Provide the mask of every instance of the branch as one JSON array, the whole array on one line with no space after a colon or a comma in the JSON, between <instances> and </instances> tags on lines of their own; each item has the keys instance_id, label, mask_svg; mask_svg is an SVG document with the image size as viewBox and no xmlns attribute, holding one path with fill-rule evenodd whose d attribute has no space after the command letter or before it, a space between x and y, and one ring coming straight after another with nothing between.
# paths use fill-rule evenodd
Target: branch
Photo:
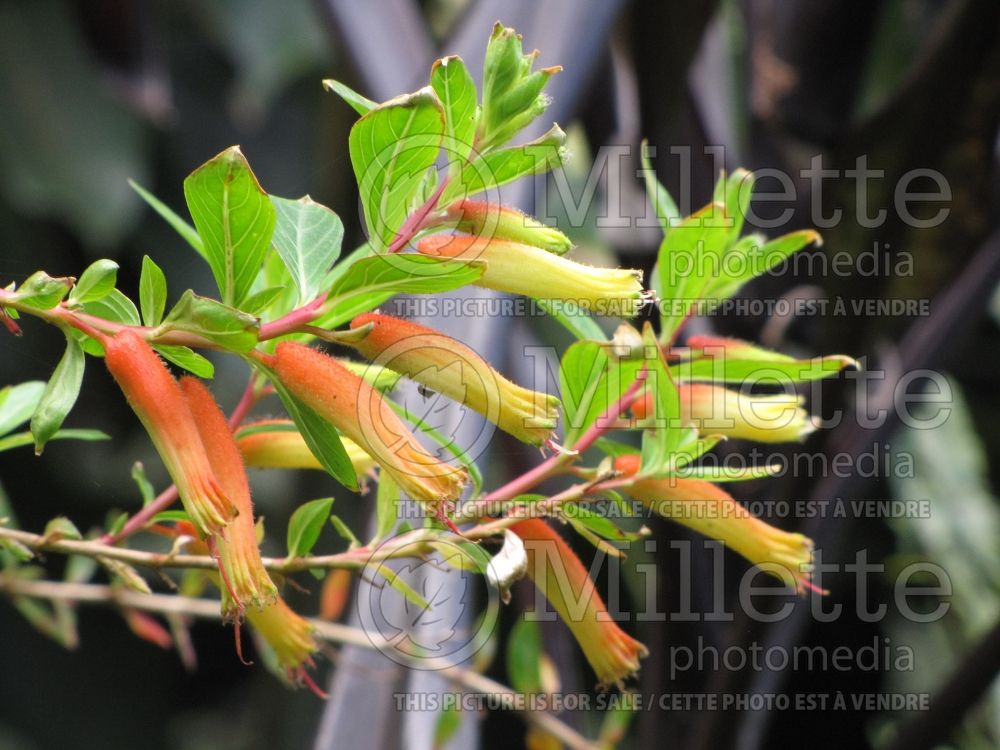
<instances>
[{"instance_id":1,"label":"branch","mask_svg":"<svg viewBox=\"0 0 1000 750\"><path fill-rule=\"evenodd\" d=\"M10 595L83 603L109 604L163 614L186 615L203 619L222 620L218 602L178 595L146 594L108 585L16 579L0 575L0 590ZM599 746L580 734L549 712L525 710L518 702L519 693L507 686L469 669L454 666L444 660L421 658L418 665L423 669L434 669L459 685L467 692L485 693L501 697L504 708L521 714L527 723L534 725L556 737L567 746L576 750L598 750ZM325 641L384 651L393 647L390 642L377 635L338 623L315 619L308 619L315 635ZM404 659L412 658L404 652L397 651L397 656Z\"/></svg>"},{"instance_id":2,"label":"branch","mask_svg":"<svg viewBox=\"0 0 1000 750\"><path fill-rule=\"evenodd\" d=\"M137 566L155 569L175 568L218 570L218 561L207 555L197 555L168 552L152 552L108 545L99 541L52 538L24 531L0 527L0 540L12 540L33 551L107 558ZM264 557L263 564L270 571L287 574L311 569L360 568L369 563L400 557L414 557L414 545L436 538L440 533L433 530L418 529L375 547L365 546L330 555L289 558Z\"/></svg>"}]
</instances>

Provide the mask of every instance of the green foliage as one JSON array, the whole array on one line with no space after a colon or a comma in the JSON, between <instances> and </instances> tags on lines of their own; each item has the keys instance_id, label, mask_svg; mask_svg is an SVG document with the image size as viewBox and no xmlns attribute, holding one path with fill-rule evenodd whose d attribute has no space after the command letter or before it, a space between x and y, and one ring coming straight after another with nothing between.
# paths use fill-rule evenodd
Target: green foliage
<instances>
[{"instance_id":1,"label":"green foliage","mask_svg":"<svg viewBox=\"0 0 1000 750\"><path fill-rule=\"evenodd\" d=\"M290 516L287 533L287 550L289 558L303 557L310 553L318 540L330 514L334 498L323 498L307 502L299 506Z\"/></svg>"},{"instance_id":2,"label":"green foliage","mask_svg":"<svg viewBox=\"0 0 1000 750\"><path fill-rule=\"evenodd\" d=\"M389 248L405 219L410 202L426 172L435 163L443 138L445 126L443 108L432 88L427 87L415 93L401 96L380 105L361 117L351 129L349 140L350 155L362 202L370 241L378 251Z\"/></svg>"},{"instance_id":3,"label":"green foliage","mask_svg":"<svg viewBox=\"0 0 1000 750\"><path fill-rule=\"evenodd\" d=\"M339 257L344 230L341 220L333 211L305 196L297 200L292 200L270 196L277 215L273 239L274 248L284 262L299 293L299 303L310 302L321 290L325 274Z\"/></svg>"},{"instance_id":4,"label":"green foliage","mask_svg":"<svg viewBox=\"0 0 1000 750\"><path fill-rule=\"evenodd\" d=\"M72 336L67 336L67 344L65 352L44 390L31 418L31 430L35 443L35 450L38 455L43 451L45 445L57 432L78 398L83 377L85 364L85 356L82 348Z\"/></svg>"},{"instance_id":5,"label":"green foliage","mask_svg":"<svg viewBox=\"0 0 1000 750\"><path fill-rule=\"evenodd\" d=\"M206 256L225 304L239 306L248 295L270 245L276 222L275 208L260 185L239 148L234 146L221 153L197 169L184 181L184 192L188 207L199 235L202 239Z\"/></svg>"}]
</instances>

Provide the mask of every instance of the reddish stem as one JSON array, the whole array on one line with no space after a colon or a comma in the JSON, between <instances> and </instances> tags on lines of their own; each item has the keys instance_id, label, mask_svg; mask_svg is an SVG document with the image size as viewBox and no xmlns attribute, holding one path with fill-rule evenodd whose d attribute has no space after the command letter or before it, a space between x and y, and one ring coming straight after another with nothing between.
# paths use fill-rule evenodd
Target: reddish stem
<instances>
[{"instance_id":1,"label":"reddish stem","mask_svg":"<svg viewBox=\"0 0 1000 750\"><path fill-rule=\"evenodd\" d=\"M579 454L587 450L603 435L619 426L617 421L637 400L648 374L644 367L638 373L635 380L616 402L612 404L574 444L572 450ZM476 504L477 508L509 500L528 491L552 475L565 463L572 460L573 456L558 452L531 470L481 498Z\"/></svg>"},{"instance_id":2,"label":"reddish stem","mask_svg":"<svg viewBox=\"0 0 1000 750\"><path fill-rule=\"evenodd\" d=\"M391 254L401 251L421 229L426 218L435 207L449 181L446 176L441 182L433 194L414 213L409 216L401 227L396 237L387 249L387 253Z\"/></svg>"}]
</instances>

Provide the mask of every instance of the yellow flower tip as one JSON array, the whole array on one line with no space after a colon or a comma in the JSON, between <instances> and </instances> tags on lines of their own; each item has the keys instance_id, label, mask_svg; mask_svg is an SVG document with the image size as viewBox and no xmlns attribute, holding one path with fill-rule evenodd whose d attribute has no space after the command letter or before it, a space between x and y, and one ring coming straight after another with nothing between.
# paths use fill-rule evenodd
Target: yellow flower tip
<instances>
[{"instance_id":1,"label":"yellow flower tip","mask_svg":"<svg viewBox=\"0 0 1000 750\"><path fill-rule=\"evenodd\" d=\"M378 392L359 377L332 358L306 346L293 342L282 342L277 347L273 365L274 374L288 390L366 452L383 470L388 472L404 492L435 510L459 497L468 480L468 474L464 468L447 464L426 450Z\"/></svg>"},{"instance_id":2,"label":"yellow flower tip","mask_svg":"<svg viewBox=\"0 0 1000 750\"><path fill-rule=\"evenodd\" d=\"M754 516L721 488L705 480L675 478L663 479L639 479L624 488L625 492L659 515L684 525L710 538L719 540L752 563L801 593L808 589L817 590L811 583L813 541L804 535L779 529ZM638 469L639 455L625 455L615 459L614 468L627 476L633 476Z\"/></svg>"},{"instance_id":3,"label":"yellow flower tip","mask_svg":"<svg viewBox=\"0 0 1000 750\"><path fill-rule=\"evenodd\" d=\"M641 270L601 268L584 265L524 243L462 235L441 234L424 238L417 243L417 252L434 257L443 257L467 261L484 260L488 266L475 284L482 287L543 300L556 300L572 304L578 308L597 315L631 318L636 316L644 302Z\"/></svg>"},{"instance_id":4,"label":"yellow flower tip","mask_svg":"<svg viewBox=\"0 0 1000 750\"><path fill-rule=\"evenodd\" d=\"M595 672L601 685L620 684L638 671L640 659L649 654L645 646L628 635L612 620L585 567L563 538L542 519L529 519L513 525L510 529L525 542L525 550L528 557L528 574L569 628Z\"/></svg>"},{"instance_id":5,"label":"yellow flower tip","mask_svg":"<svg viewBox=\"0 0 1000 750\"><path fill-rule=\"evenodd\" d=\"M256 631L272 649L280 667L294 673L307 666L312 666L312 656L318 648L312 635L313 629L309 622L293 611L282 598L278 597L271 603L263 608L247 611L247 619Z\"/></svg>"},{"instance_id":6,"label":"yellow flower tip","mask_svg":"<svg viewBox=\"0 0 1000 750\"><path fill-rule=\"evenodd\" d=\"M239 511L218 479L208 458L194 418L179 385L160 358L148 343L133 331L125 330L105 341L105 363L148 433L178 490L184 508L202 535L215 534L222 530Z\"/></svg>"},{"instance_id":7,"label":"yellow flower tip","mask_svg":"<svg viewBox=\"0 0 1000 750\"><path fill-rule=\"evenodd\" d=\"M369 335L354 344L360 353L381 367L387 367L477 412L509 434L528 444L542 445L549 441L557 425L559 400L554 396L524 388L508 380L495 370L476 352L461 342L430 328L408 321L376 313L367 313L353 319L351 328L371 327Z\"/></svg>"},{"instance_id":8,"label":"yellow flower tip","mask_svg":"<svg viewBox=\"0 0 1000 750\"><path fill-rule=\"evenodd\" d=\"M223 488L240 513L213 541L224 585L223 613L238 621L248 607L259 609L273 602L277 596L277 589L263 565L257 540L250 489L242 457L225 417L208 388L200 381L192 377L183 377L180 385L194 419L207 456Z\"/></svg>"},{"instance_id":9,"label":"yellow flower tip","mask_svg":"<svg viewBox=\"0 0 1000 750\"><path fill-rule=\"evenodd\" d=\"M680 384L678 388L682 420L695 426L702 435L712 434L770 443L801 441L814 432L818 424L802 406L803 397L795 394L747 395L725 388L701 384Z\"/></svg>"},{"instance_id":10,"label":"yellow flower tip","mask_svg":"<svg viewBox=\"0 0 1000 750\"><path fill-rule=\"evenodd\" d=\"M265 419L248 424L237 433L237 445L248 467L263 469L308 469L323 470L322 466L308 446L292 420L282 419ZM371 472L376 464L359 446L348 438L342 437L341 441L357 475L362 476Z\"/></svg>"}]
</instances>

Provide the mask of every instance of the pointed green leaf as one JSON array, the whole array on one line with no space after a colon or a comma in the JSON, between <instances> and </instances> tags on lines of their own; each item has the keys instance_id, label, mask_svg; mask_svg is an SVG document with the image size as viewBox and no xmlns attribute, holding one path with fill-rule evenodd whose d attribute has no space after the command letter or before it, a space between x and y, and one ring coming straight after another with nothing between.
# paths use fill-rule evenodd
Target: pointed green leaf
<instances>
[{"instance_id":1,"label":"pointed green leaf","mask_svg":"<svg viewBox=\"0 0 1000 750\"><path fill-rule=\"evenodd\" d=\"M98 300L109 294L114 289L117 279L117 272L120 266L115 262L108 259L101 259L91 264L83 273L71 291L69 297L70 301L81 303Z\"/></svg>"},{"instance_id":2,"label":"pointed green leaf","mask_svg":"<svg viewBox=\"0 0 1000 750\"><path fill-rule=\"evenodd\" d=\"M155 350L165 359L177 366L203 379L212 379L214 375L214 366L211 361L186 346L160 345L154 345Z\"/></svg>"},{"instance_id":3,"label":"pointed green leaf","mask_svg":"<svg viewBox=\"0 0 1000 750\"><path fill-rule=\"evenodd\" d=\"M270 247L276 219L274 207L256 179L239 147L234 146L218 155L194 171L184 182L185 197L224 303L238 307L248 295Z\"/></svg>"},{"instance_id":4,"label":"pointed green leaf","mask_svg":"<svg viewBox=\"0 0 1000 750\"><path fill-rule=\"evenodd\" d=\"M208 262L209 258L202 241L196 229L166 205L133 180L127 182L137 194L151 207L204 259Z\"/></svg>"},{"instance_id":5,"label":"pointed green leaf","mask_svg":"<svg viewBox=\"0 0 1000 750\"><path fill-rule=\"evenodd\" d=\"M445 115L445 141L444 145L449 161L456 159L466 160L473 147L478 115L478 95L475 83L461 58L454 55L437 60L432 67L430 83L443 107Z\"/></svg>"},{"instance_id":6,"label":"pointed green leaf","mask_svg":"<svg viewBox=\"0 0 1000 750\"><path fill-rule=\"evenodd\" d=\"M67 346L65 352L48 383L31 420L31 432L34 438L36 454L41 454L47 441L56 434L78 397L84 372L85 356L82 347L71 337L67 335Z\"/></svg>"},{"instance_id":7,"label":"pointed green leaf","mask_svg":"<svg viewBox=\"0 0 1000 750\"><path fill-rule=\"evenodd\" d=\"M158 326L162 320L166 302L167 290L165 275L158 265L146 254L143 258L139 286L140 306L144 323L148 326Z\"/></svg>"},{"instance_id":8,"label":"pointed green leaf","mask_svg":"<svg viewBox=\"0 0 1000 750\"><path fill-rule=\"evenodd\" d=\"M289 520L287 532L287 549L289 558L295 558L309 555L316 544L330 514L334 499L330 497L309 501L299 506L292 514Z\"/></svg>"},{"instance_id":9,"label":"pointed green leaf","mask_svg":"<svg viewBox=\"0 0 1000 750\"><path fill-rule=\"evenodd\" d=\"M0 389L0 435L4 435L28 420L35 410L45 388L45 383L41 381L29 381L15 385L11 385Z\"/></svg>"},{"instance_id":10,"label":"pointed green leaf","mask_svg":"<svg viewBox=\"0 0 1000 750\"><path fill-rule=\"evenodd\" d=\"M360 115L364 115L377 107L377 103L355 91L339 81L332 79L325 79L323 83L324 88L338 95Z\"/></svg>"}]
</instances>

